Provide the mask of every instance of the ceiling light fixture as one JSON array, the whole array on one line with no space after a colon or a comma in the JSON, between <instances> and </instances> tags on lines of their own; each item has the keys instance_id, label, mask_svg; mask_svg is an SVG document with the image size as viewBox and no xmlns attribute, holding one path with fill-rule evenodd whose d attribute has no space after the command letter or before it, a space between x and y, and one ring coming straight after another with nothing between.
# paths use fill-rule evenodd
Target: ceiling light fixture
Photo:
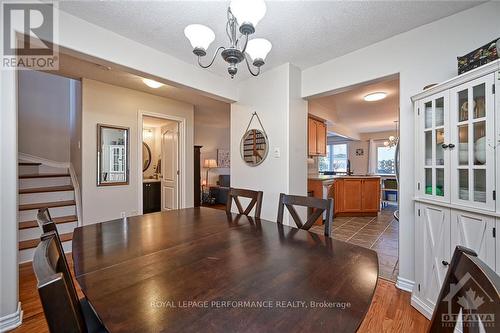
<instances>
[{"instance_id":1,"label":"ceiling light fixture","mask_svg":"<svg viewBox=\"0 0 500 333\"><path fill-rule=\"evenodd\" d=\"M249 40L249 36L255 32L255 28L258 23L264 16L266 12L266 6L264 0L232 0L227 10L227 14L226 33L230 43L229 47L219 46L213 56L211 61L206 65L202 65L200 58L206 56L208 48L215 38L215 34L209 27L199 24L194 24L188 25L183 32L190 42L193 48L193 52L198 58L198 63L201 68L208 68L213 64L218 53L221 51L221 56L229 65L228 72L233 79L238 70L238 64L245 60L249 72L254 76L260 75L260 68L265 64L264 60L271 49L272 45L268 40L260 38ZM247 55L251 58L252 64L258 69L254 72L251 67Z\"/></svg>"},{"instance_id":2,"label":"ceiling light fixture","mask_svg":"<svg viewBox=\"0 0 500 333\"><path fill-rule=\"evenodd\" d=\"M369 94L365 96L364 95L364 100L369 102L374 101L382 100L382 99L386 98L387 94L388 93L380 92L376 92L374 93Z\"/></svg>"},{"instance_id":3,"label":"ceiling light fixture","mask_svg":"<svg viewBox=\"0 0 500 333\"><path fill-rule=\"evenodd\" d=\"M143 79L143 83L150 87L155 89L159 88L165 84L163 84L161 83L150 79L144 78Z\"/></svg>"}]
</instances>

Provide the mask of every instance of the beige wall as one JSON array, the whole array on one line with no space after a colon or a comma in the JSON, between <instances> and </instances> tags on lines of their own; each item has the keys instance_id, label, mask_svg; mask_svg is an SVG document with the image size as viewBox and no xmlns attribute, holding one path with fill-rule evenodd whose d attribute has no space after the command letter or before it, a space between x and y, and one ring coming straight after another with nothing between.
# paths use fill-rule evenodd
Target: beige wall
<instances>
[{"instance_id":1,"label":"beige wall","mask_svg":"<svg viewBox=\"0 0 500 333\"><path fill-rule=\"evenodd\" d=\"M19 85L18 100L18 151L27 154L58 162L70 162L70 79L37 71L19 71L18 81Z\"/></svg>"},{"instance_id":2,"label":"beige wall","mask_svg":"<svg viewBox=\"0 0 500 333\"><path fill-rule=\"evenodd\" d=\"M217 159L217 149L230 150L230 107L229 103L225 109L217 109L195 108L194 117L194 139L195 145L202 145L200 162L201 166L201 176L202 182L206 177L206 169L203 168L203 163L204 159ZM219 175L230 175L230 168L216 168L209 171L209 185L215 185Z\"/></svg>"},{"instance_id":3,"label":"beige wall","mask_svg":"<svg viewBox=\"0 0 500 333\"><path fill-rule=\"evenodd\" d=\"M185 190L187 207L192 207L193 200L193 106L188 104L124 88L114 86L83 78L82 86L83 126L82 147L83 151L82 158L83 162L82 189L83 215L84 224L89 224L119 218L123 212L128 216L137 214L139 209L139 187L141 183L139 176L142 169L142 161L138 161L138 130L142 130L138 123L138 110L171 115L186 118L186 186ZM97 127L98 123L128 127L130 128L130 166L129 185L100 187L96 187L96 163Z\"/></svg>"}]
</instances>

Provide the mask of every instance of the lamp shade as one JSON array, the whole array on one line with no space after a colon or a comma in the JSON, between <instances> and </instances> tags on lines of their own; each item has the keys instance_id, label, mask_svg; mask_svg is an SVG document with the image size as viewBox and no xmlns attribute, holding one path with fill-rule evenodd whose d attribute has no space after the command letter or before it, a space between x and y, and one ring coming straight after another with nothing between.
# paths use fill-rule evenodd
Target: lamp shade
<instances>
[{"instance_id":1,"label":"lamp shade","mask_svg":"<svg viewBox=\"0 0 500 333\"><path fill-rule=\"evenodd\" d=\"M215 34L209 27L199 24L191 24L184 29L184 33L192 45L193 49L200 48L206 51L215 38Z\"/></svg>"},{"instance_id":2,"label":"lamp shade","mask_svg":"<svg viewBox=\"0 0 500 333\"><path fill-rule=\"evenodd\" d=\"M217 168L217 163L215 159L205 159L203 165L204 168Z\"/></svg>"},{"instance_id":3,"label":"lamp shade","mask_svg":"<svg viewBox=\"0 0 500 333\"><path fill-rule=\"evenodd\" d=\"M260 59L265 60L265 59L267 55L270 51L272 47L272 45L268 40L260 38L256 38L249 41L247 45L246 52L252 59L254 62L256 59Z\"/></svg>"},{"instance_id":4,"label":"lamp shade","mask_svg":"<svg viewBox=\"0 0 500 333\"><path fill-rule=\"evenodd\" d=\"M230 8L232 13L240 25L246 23L250 23L255 27L264 16L266 12L266 5L264 0L232 0L230 4Z\"/></svg>"}]
</instances>

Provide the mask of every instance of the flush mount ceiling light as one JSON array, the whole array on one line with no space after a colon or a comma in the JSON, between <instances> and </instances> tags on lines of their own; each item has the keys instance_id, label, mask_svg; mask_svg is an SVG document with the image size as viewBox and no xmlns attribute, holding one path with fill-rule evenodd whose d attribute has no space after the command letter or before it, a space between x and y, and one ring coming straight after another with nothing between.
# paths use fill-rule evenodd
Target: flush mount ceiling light
<instances>
[{"instance_id":1,"label":"flush mount ceiling light","mask_svg":"<svg viewBox=\"0 0 500 333\"><path fill-rule=\"evenodd\" d=\"M193 48L193 52L198 58L198 63L201 68L208 68L213 64L218 53L221 51L221 56L229 65L228 72L233 79L238 70L238 64L244 60L250 73L254 76L260 75L260 68L264 65L264 61L273 46L268 40L260 38L249 40L249 35L253 34L258 23L264 16L266 12L266 6L264 0L232 0L227 10L227 14L226 33L229 40L229 47L219 46L213 56L211 61L206 65L201 64L201 57L206 56L206 51L215 38L215 34L209 27L199 24L194 24L188 25L183 32L190 42ZM251 69L247 55L251 60L253 65L257 68L255 72Z\"/></svg>"},{"instance_id":2,"label":"flush mount ceiling light","mask_svg":"<svg viewBox=\"0 0 500 333\"><path fill-rule=\"evenodd\" d=\"M144 78L143 81L143 83L150 87L155 89L159 88L164 85L163 84L159 82L149 79Z\"/></svg>"},{"instance_id":3,"label":"flush mount ceiling light","mask_svg":"<svg viewBox=\"0 0 500 333\"><path fill-rule=\"evenodd\" d=\"M382 99L386 98L387 94L388 93L380 92L376 92L374 93L369 94L365 96L364 95L364 100L369 102L374 101L382 100Z\"/></svg>"}]
</instances>

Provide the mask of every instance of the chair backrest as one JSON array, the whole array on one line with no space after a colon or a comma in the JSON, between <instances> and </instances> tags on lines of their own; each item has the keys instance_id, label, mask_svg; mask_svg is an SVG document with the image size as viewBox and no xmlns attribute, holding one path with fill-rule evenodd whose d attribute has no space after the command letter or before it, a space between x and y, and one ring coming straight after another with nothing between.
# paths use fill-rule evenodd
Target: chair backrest
<instances>
[{"instance_id":1,"label":"chair backrest","mask_svg":"<svg viewBox=\"0 0 500 333\"><path fill-rule=\"evenodd\" d=\"M52 219L49 211L48 208L42 208L38 210L37 217L37 222L39 226L43 233L47 233L51 231L55 231L57 234L57 229L55 224Z\"/></svg>"},{"instance_id":2,"label":"chair backrest","mask_svg":"<svg viewBox=\"0 0 500 333\"><path fill-rule=\"evenodd\" d=\"M430 327L428 332L455 332L455 326L458 325L458 331L465 333L472 332L499 332L500 304L500 278L494 271L478 258L474 251L457 245L455 250L435 307Z\"/></svg>"},{"instance_id":3,"label":"chair backrest","mask_svg":"<svg viewBox=\"0 0 500 333\"><path fill-rule=\"evenodd\" d=\"M263 195L263 191L257 191L245 189L230 188L227 198L226 208L226 212L230 213L233 199L238 209L239 214L248 215L255 205L254 218L260 218L262 203ZM243 209L238 197L250 198L251 200L246 209Z\"/></svg>"},{"instance_id":4,"label":"chair backrest","mask_svg":"<svg viewBox=\"0 0 500 333\"><path fill-rule=\"evenodd\" d=\"M80 304L62 248L61 243L53 231L42 235L41 240L35 251L33 262L33 269L37 279L38 283L37 287L47 323L51 332L88 332Z\"/></svg>"},{"instance_id":5,"label":"chair backrest","mask_svg":"<svg viewBox=\"0 0 500 333\"><path fill-rule=\"evenodd\" d=\"M314 224L317 219L326 211L326 216L324 234L329 237L331 236L332 223L333 203L333 199L322 199L311 197L288 195L282 193L281 192L279 202L277 222L281 224L283 223L284 206L286 206L295 223L299 229L309 230ZM294 206L302 206L314 209L312 213L308 215L307 221L303 223Z\"/></svg>"}]
</instances>

